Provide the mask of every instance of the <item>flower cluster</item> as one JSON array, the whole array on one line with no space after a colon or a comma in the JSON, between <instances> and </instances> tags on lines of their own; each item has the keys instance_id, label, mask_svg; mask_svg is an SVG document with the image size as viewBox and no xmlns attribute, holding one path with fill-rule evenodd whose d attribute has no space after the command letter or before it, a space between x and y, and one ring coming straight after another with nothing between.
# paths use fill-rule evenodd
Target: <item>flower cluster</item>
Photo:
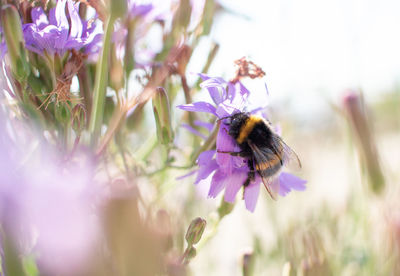
<instances>
[{"instance_id":1,"label":"flower cluster","mask_svg":"<svg viewBox=\"0 0 400 276\"><path fill-rule=\"evenodd\" d=\"M23 32L27 49L40 54L46 53L51 55L56 54L63 55L66 51L74 49L79 50L83 49L85 53L90 54L98 52L100 48L102 33L96 30L96 25L92 20L86 21L81 19L79 13L79 2L75 2L71 0L58 0L55 8L50 9L48 17L41 7L36 7L32 9L31 16L33 23L23 24ZM65 12L66 4L68 8L68 13Z\"/></svg>"},{"instance_id":2,"label":"flower cluster","mask_svg":"<svg viewBox=\"0 0 400 276\"><path fill-rule=\"evenodd\" d=\"M195 184L205 181L212 175L208 196L214 198L225 188L225 193L224 197L225 201L232 203L235 199L237 193L247 178L249 170L246 159L238 156L234 156L222 152L239 152L240 148L232 137L228 133L230 128L225 124L221 122L216 140L216 150L205 151L200 154L197 161L199 166L196 179ZM227 117L239 112L244 112L250 92L238 79L231 81L226 81L222 78L216 77L210 77L200 73L200 77L204 80L200 86L207 89L214 104L206 102L196 102L178 106L180 109L193 112L205 112L213 115L220 119ZM286 172L280 172L279 176L274 179L272 185L276 186L279 191L279 195L284 196L292 190L304 190L306 181ZM260 187L261 177L257 174L256 178L244 190L244 197L246 208L253 212L255 209ZM257 108L249 113L257 113L264 108Z\"/></svg>"}]
</instances>

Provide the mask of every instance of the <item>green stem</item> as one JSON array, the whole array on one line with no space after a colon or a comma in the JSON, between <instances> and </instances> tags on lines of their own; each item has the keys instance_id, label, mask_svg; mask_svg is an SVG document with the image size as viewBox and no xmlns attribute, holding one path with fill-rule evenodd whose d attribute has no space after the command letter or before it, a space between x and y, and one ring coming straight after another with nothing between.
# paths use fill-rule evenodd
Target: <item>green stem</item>
<instances>
[{"instance_id":1,"label":"green stem","mask_svg":"<svg viewBox=\"0 0 400 276\"><path fill-rule=\"evenodd\" d=\"M157 136L156 134L152 134L145 142L135 153L135 155L137 159L142 161L146 161L152 152L156 147L158 144Z\"/></svg>"},{"instance_id":2,"label":"green stem","mask_svg":"<svg viewBox=\"0 0 400 276\"><path fill-rule=\"evenodd\" d=\"M92 100L92 96L90 92L92 91L91 82L91 77L92 77L89 73L88 69L86 65L83 65L78 72L78 78L80 90L80 94L83 99L86 110L86 113L90 116L91 112ZM87 127L87 125L85 122L85 127ZM90 120L90 118L87 119Z\"/></svg>"},{"instance_id":3,"label":"green stem","mask_svg":"<svg viewBox=\"0 0 400 276\"><path fill-rule=\"evenodd\" d=\"M103 41L103 46L100 59L97 64L94 90L93 92L94 96L90 119L89 130L91 134L91 143L94 148L97 145L101 130L103 118L105 98L106 88L108 81L108 61L110 53L111 41L111 36L113 32L113 27L115 19L114 17L110 16L107 20L105 29L105 33Z\"/></svg>"}]
</instances>

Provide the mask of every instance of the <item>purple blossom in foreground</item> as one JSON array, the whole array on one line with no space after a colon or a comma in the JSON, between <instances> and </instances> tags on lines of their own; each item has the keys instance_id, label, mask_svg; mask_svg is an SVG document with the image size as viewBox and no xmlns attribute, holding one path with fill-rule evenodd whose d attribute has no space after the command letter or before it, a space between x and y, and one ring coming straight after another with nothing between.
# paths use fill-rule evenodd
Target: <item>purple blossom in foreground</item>
<instances>
[{"instance_id":1,"label":"purple blossom in foreground","mask_svg":"<svg viewBox=\"0 0 400 276\"><path fill-rule=\"evenodd\" d=\"M195 183L208 182L211 176L211 181L208 196L214 198L225 188L224 200L233 204L237 193L242 186L248 175L249 169L247 165L247 159L229 154L216 152L218 151L233 152L241 151L235 140L228 133L228 126L221 122L216 140L216 150L205 151L199 155L198 160L199 167ZM206 102L196 102L178 106L180 109L193 112L204 112L212 114L218 118L222 118L244 111L250 91L239 81L232 82L228 82L221 78L207 76L200 73L200 77L204 80L200 86L207 89L214 104ZM286 172L280 172L278 176L273 179L272 187L279 191L279 195L284 196L292 190L304 190L306 181ZM257 173L256 178L244 189L244 197L246 208L252 212L255 210L260 188L261 178ZM258 109L250 113L256 113Z\"/></svg>"},{"instance_id":2,"label":"purple blossom in foreground","mask_svg":"<svg viewBox=\"0 0 400 276\"><path fill-rule=\"evenodd\" d=\"M23 24L23 32L26 44L26 48L31 51L41 54L47 53L52 55L55 54L63 55L68 50L82 50L88 54L94 54L99 52L102 35L96 28L94 22L85 21L80 18L79 11L79 2L75 2L71 0L58 0L55 8L50 9L48 17L41 7L32 8L31 15L33 23ZM68 8L68 13L66 13L66 4Z\"/></svg>"},{"instance_id":3,"label":"purple blossom in foreground","mask_svg":"<svg viewBox=\"0 0 400 276\"><path fill-rule=\"evenodd\" d=\"M8 237L13 239L20 252L28 255L32 254L36 256L38 262L47 275L77 275L75 270L79 270L91 258L92 251L99 238L100 228L95 209L94 200L99 198L99 189L93 180L94 170L93 158L84 153L69 161L50 150L39 138L35 139L33 133L28 131L28 127L20 122L8 120L6 112L0 111L0 222Z\"/></svg>"}]
</instances>

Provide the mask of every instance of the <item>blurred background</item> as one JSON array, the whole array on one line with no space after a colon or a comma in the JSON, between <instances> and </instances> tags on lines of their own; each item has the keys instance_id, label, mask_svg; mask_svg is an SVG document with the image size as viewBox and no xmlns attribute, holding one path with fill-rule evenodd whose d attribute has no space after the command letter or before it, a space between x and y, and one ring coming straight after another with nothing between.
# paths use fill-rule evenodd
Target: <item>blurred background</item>
<instances>
[{"instance_id":1,"label":"blurred background","mask_svg":"<svg viewBox=\"0 0 400 276\"><path fill-rule=\"evenodd\" d=\"M320 1L314 0L300 1L259 1L255 0L243 1L238 0L226 1L218 1L230 12L220 13L217 17L211 33L205 40L214 40L220 44L220 50L210 72L216 74L232 72L231 61L237 58L238 52L257 61L265 72L272 99L293 102L289 110L302 118L314 118L316 112L322 114L327 111L328 100L336 100L343 90L349 88L360 88L367 95L367 99L376 100L382 99L382 94L388 94L399 86L399 75L400 69L399 56L400 38L396 35L400 21L399 15L400 3L394 0L376 1ZM192 65L200 63L193 58ZM201 64L200 53L198 57Z\"/></svg>"}]
</instances>

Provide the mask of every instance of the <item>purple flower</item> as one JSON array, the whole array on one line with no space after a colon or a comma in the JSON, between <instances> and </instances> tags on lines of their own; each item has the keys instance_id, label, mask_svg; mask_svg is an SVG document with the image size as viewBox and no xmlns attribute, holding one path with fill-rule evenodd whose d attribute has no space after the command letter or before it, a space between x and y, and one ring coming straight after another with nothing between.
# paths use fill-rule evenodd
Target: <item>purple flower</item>
<instances>
[{"instance_id":1,"label":"purple flower","mask_svg":"<svg viewBox=\"0 0 400 276\"><path fill-rule=\"evenodd\" d=\"M5 54L6 54L7 50L7 48L4 36L3 28L0 25L0 58L3 59Z\"/></svg>"},{"instance_id":2,"label":"purple flower","mask_svg":"<svg viewBox=\"0 0 400 276\"><path fill-rule=\"evenodd\" d=\"M71 0L58 0L55 8L50 9L48 17L41 7L32 8L31 15L33 23L23 24L23 31L27 49L40 54L48 53L52 55L56 54L63 55L66 51L74 49L78 51L82 49L85 53L92 54L99 52L102 35L94 23L90 24L89 21L82 20L79 15L79 2L75 2ZM68 6L68 14L65 9L66 5Z\"/></svg>"},{"instance_id":3,"label":"purple flower","mask_svg":"<svg viewBox=\"0 0 400 276\"><path fill-rule=\"evenodd\" d=\"M136 66L145 67L156 56L156 52L145 47L144 46L144 39L149 29L149 26L158 18L158 14L155 8L155 4L153 3L134 0L128 0L128 7L127 20L120 20L115 23L115 32L113 36L113 40L116 46L116 57L122 61L125 55L126 40L128 36L127 24L131 24L134 19L136 21L135 26L135 33L133 37L135 41L133 43Z\"/></svg>"},{"instance_id":4,"label":"purple flower","mask_svg":"<svg viewBox=\"0 0 400 276\"><path fill-rule=\"evenodd\" d=\"M216 150L206 151L200 154L197 161L199 166L195 183L210 182L210 186L208 196L214 198L225 188L225 193L224 197L225 201L233 203L238 192L243 185L248 176L249 169L247 163L247 159L220 152L218 151L233 152L239 152L240 148L236 142L228 133L229 129L228 125L221 123L216 140ZM220 119L244 111L250 91L239 81L232 82L228 82L221 78L207 76L203 74L199 74L203 81L200 86L207 89L212 100L213 104L206 102L198 102L178 106L180 109L193 112L205 112L213 115ZM286 172L281 172L275 177L274 177L271 184L272 188L278 190L280 196L284 196L292 190L304 190L306 181ZM262 179L257 173L255 178L244 190L244 197L246 208L253 213L255 209ZM249 113L257 113L260 109L259 108Z\"/></svg>"},{"instance_id":5,"label":"purple flower","mask_svg":"<svg viewBox=\"0 0 400 276\"><path fill-rule=\"evenodd\" d=\"M154 6L152 3L142 3L136 0L128 0L127 4L128 6L128 16L131 17L136 18L134 17L144 16L151 12L153 10Z\"/></svg>"},{"instance_id":6,"label":"purple flower","mask_svg":"<svg viewBox=\"0 0 400 276\"><path fill-rule=\"evenodd\" d=\"M67 161L50 149L39 138L35 139L33 132L29 132L28 127L20 122L9 119L6 111L0 110L0 221L6 232L8 238L12 238L21 253L34 254L43 269L50 275L78 275L75 270L79 270L92 255L92 251L99 238L100 230L94 200L99 198L100 193L98 187L93 180L94 174L94 164L93 159L83 152L74 158ZM0 95L2 101L4 95Z\"/></svg>"}]
</instances>

